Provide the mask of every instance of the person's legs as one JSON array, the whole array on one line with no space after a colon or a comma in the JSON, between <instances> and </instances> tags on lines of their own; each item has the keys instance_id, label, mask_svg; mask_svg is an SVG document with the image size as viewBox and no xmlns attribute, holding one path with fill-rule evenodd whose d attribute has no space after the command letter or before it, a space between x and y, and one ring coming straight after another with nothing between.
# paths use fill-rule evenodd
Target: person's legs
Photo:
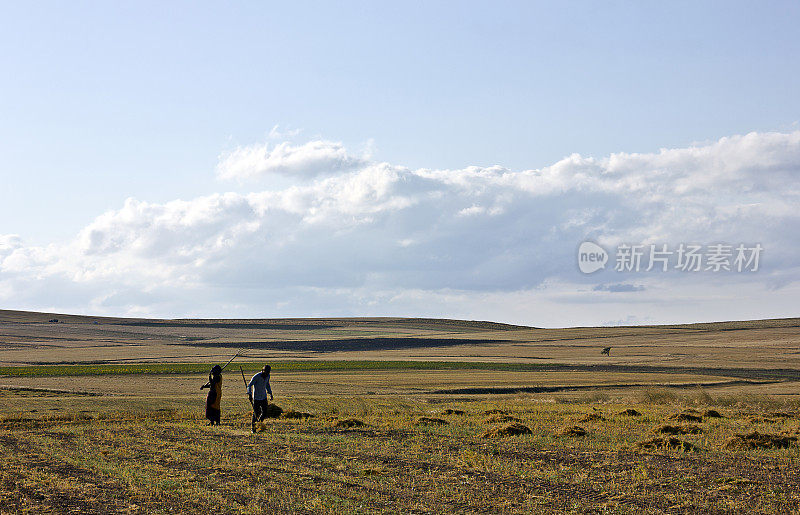
<instances>
[{"instance_id":1,"label":"person's legs","mask_svg":"<svg viewBox=\"0 0 800 515\"><path fill-rule=\"evenodd\" d=\"M266 412L265 406L266 404L266 399L262 400L253 400L252 432L256 432L256 423L264 419Z\"/></svg>"}]
</instances>

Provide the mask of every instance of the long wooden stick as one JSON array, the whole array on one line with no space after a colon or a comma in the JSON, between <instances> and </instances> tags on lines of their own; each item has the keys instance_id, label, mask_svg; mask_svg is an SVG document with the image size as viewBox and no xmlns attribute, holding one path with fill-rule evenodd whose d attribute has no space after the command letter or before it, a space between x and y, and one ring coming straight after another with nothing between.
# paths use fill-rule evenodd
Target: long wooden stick
<instances>
[{"instance_id":1,"label":"long wooden stick","mask_svg":"<svg viewBox=\"0 0 800 515\"><path fill-rule=\"evenodd\" d=\"M240 351L241 350L237 350L236 354L220 369L224 371L227 366L239 355Z\"/></svg>"},{"instance_id":2,"label":"long wooden stick","mask_svg":"<svg viewBox=\"0 0 800 515\"><path fill-rule=\"evenodd\" d=\"M240 365L240 369L244 384L247 389L247 382L242 368ZM252 407L253 405L253 401L250 395L248 393L248 398L251 404Z\"/></svg>"}]
</instances>

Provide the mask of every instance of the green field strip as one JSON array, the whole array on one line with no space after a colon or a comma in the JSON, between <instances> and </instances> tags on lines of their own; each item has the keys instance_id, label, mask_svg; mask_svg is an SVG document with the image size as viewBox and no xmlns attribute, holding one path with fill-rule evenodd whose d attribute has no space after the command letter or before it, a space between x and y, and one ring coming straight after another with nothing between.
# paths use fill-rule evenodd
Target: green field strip
<instances>
[{"instance_id":1,"label":"green field strip","mask_svg":"<svg viewBox=\"0 0 800 515\"><path fill-rule=\"evenodd\" d=\"M554 368L554 364L532 364L483 362L404 361L366 361L353 360L349 361L287 361L270 363L273 372L287 372L397 370L488 370L511 371L528 371ZM153 374L172 375L208 373L213 363L143 363L139 364L95 364L10 366L0 367L0 376L23 377L87 376L142 374ZM230 373L241 367L247 371L254 372L261 369L265 361L234 363L226 371Z\"/></svg>"}]
</instances>

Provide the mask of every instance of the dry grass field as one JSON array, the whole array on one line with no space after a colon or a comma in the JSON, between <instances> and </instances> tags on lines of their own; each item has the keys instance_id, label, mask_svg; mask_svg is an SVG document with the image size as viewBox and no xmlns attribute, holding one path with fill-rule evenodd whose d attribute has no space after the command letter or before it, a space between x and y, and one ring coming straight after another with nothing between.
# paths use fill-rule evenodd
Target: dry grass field
<instances>
[{"instance_id":1,"label":"dry grass field","mask_svg":"<svg viewBox=\"0 0 800 515\"><path fill-rule=\"evenodd\" d=\"M539 329L479 322L400 319L344 319L224 321L115 319L0 311L0 512L123 513L219 512L226 513L378 513L727 512L798 513L800 506L800 319L791 319L677 326ZM249 377L265 360L274 365L272 381L276 404L288 411L313 417L268 419L255 435L249 431L249 410L238 362ZM205 369L242 349L242 355L224 373L221 427L205 427L203 416ZM610 357L599 353L610 345Z\"/></svg>"}]
</instances>

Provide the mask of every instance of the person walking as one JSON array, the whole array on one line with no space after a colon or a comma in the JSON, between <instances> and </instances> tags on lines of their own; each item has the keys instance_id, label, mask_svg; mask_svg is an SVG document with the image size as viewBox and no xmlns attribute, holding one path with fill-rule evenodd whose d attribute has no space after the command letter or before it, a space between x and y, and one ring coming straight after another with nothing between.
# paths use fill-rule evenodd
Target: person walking
<instances>
[{"instance_id":1,"label":"person walking","mask_svg":"<svg viewBox=\"0 0 800 515\"><path fill-rule=\"evenodd\" d=\"M261 371L253 376L247 387L247 393L253 407L252 426L252 432L256 433L256 424L266 418L268 402L267 397L268 393L270 400L273 400L273 396L269 382L271 367L266 364Z\"/></svg>"},{"instance_id":2,"label":"person walking","mask_svg":"<svg viewBox=\"0 0 800 515\"><path fill-rule=\"evenodd\" d=\"M219 365L215 365L209 374L209 381L200 389L210 388L206 400L206 417L209 421L209 425L220 425L221 413L220 405L222 390L222 369Z\"/></svg>"}]
</instances>

